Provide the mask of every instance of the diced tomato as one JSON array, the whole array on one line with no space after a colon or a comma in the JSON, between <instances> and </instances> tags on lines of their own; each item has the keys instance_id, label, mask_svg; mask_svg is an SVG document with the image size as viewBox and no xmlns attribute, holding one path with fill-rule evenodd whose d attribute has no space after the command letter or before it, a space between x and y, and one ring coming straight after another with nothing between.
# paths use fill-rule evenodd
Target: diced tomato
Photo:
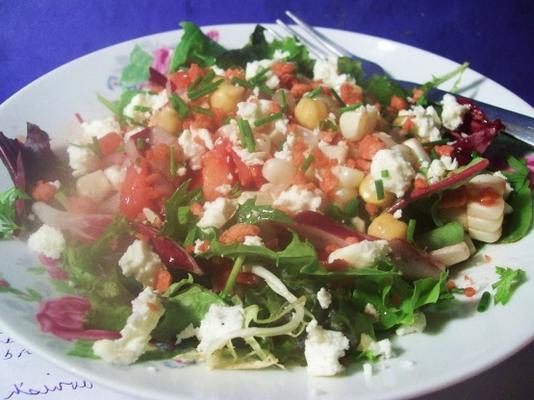
<instances>
[{"instance_id":1,"label":"diced tomato","mask_svg":"<svg viewBox=\"0 0 534 400\"><path fill-rule=\"evenodd\" d=\"M472 297L476 294L476 290L472 287L466 287L464 290L464 295L467 297Z\"/></svg>"},{"instance_id":2,"label":"diced tomato","mask_svg":"<svg viewBox=\"0 0 534 400\"><path fill-rule=\"evenodd\" d=\"M449 145L436 145L434 148L434 149L438 155L443 156L452 156L452 155L454 151L454 147Z\"/></svg>"},{"instance_id":3,"label":"diced tomato","mask_svg":"<svg viewBox=\"0 0 534 400\"><path fill-rule=\"evenodd\" d=\"M362 93L362 89L354 85L350 84L343 84L340 89L339 95L345 104L349 105L356 104L362 102L363 95Z\"/></svg>"},{"instance_id":4,"label":"diced tomato","mask_svg":"<svg viewBox=\"0 0 534 400\"><path fill-rule=\"evenodd\" d=\"M112 132L107 134L99 139L99 147L101 152L103 156L108 156L115 152L118 147L123 143L123 138L117 132Z\"/></svg>"},{"instance_id":5,"label":"diced tomato","mask_svg":"<svg viewBox=\"0 0 534 400\"><path fill-rule=\"evenodd\" d=\"M249 167L254 180L255 186L255 188L259 188L264 184L267 182L264 176L263 177L262 168L264 168L260 165L254 165Z\"/></svg>"},{"instance_id":6,"label":"diced tomato","mask_svg":"<svg viewBox=\"0 0 534 400\"><path fill-rule=\"evenodd\" d=\"M224 147L221 149L218 145L214 149L206 153L202 158L202 167L201 171L202 177L202 190L205 200L212 201L223 195L216 190L219 186L228 184L228 185L233 186L234 182L234 178L229 156L224 154Z\"/></svg>"},{"instance_id":7,"label":"diced tomato","mask_svg":"<svg viewBox=\"0 0 534 400\"><path fill-rule=\"evenodd\" d=\"M406 118L402 126L401 131L406 134L410 132L410 130L414 127L414 123L412 118Z\"/></svg>"},{"instance_id":8,"label":"diced tomato","mask_svg":"<svg viewBox=\"0 0 534 400\"><path fill-rule=\"evenodd\" d=\"M329 197L338 186L339 180L333 173L330 168L325 168L320 170L320 174L322 178L319 183L320 189Z\"/></svg>"},{"instance_id":9,"label":"diced tomato","mask_svg":"<svg viewBox=\"0 0 534 400\"><path fill-rule=\"evenodd\" d=\"M462 207L466 205L468 200L467 190L466 190L465 186L460 186L462 187L452 190L447 190L443 192L441 200L438 206L443 209L455 208Z\"/></svg>"},{"instance_id":10,"label":"diced tomato","mask_svg":"<svg viewBox=\"0 0 534 400\"><path fill-rule=\"evenodd\" d=\"M192 83L192 81L187 71L182 70L176 72L169 76L169 79L178 91L183 91L187 89Z\"/></svg>"},{"instance_id":11,"label":"diced tomato","mask_svg":"<svg viewBox=\"0 0 534 400\"><path fill-rule=\"evenodd\" d=\"M198 78L199 78L205 75L205 71L197 64L194 63L189 67L188 72L189 76L193 84Z\"/></svg>"},{"instance_id":12,"label":"diced tomato","mask_svg":"<svg viewBox=\"0 0 534 400\"><path fill-rule=\"evenodd\" d=\"M383 141L377 136L372 134L364 135L359 141L355 143L355 151L359 158L371 161L375 154L380 150L386 147Z\"/></svg>"},{"instance_id":13,"label":"diced tomato","mask_svg":"<svg viewBox=\"0 0 534 400\"><path fill-rule=\"evenodd\" d=\"M280 86L286 88L290 86L295 79L295 65L292 63L287 63L277 62L273 64L272 69L273 73L278 76L280 82Z\"/></svg>"},{"instance_id":14,"label":"diced tomato","mask_svg":"<svg viewBox=\"0 0 534 400\"><path fill-rule=\"evenodd\" d=\"M393 110L398 111L406 109L408 105L405 99L399 96L393 95L391 98L390 102L390 106Z\"/></svg>"},{"instance_id":15,"label":"diced tomato","mask_svg":"<svg viewBox=\"0 0 534 400\"><path fill-rule=\"evenodd\" d=\"M57 190L55 186L48 182L42 181L44 180L39 180L36 184L32 192L32 196L34 200L43 202L48 203L53 200Z\"/></svg>"},{"instance_id":16,"label":"diced tomato","mask_svg":"<svg viewBox=\"0 0 534 400\"><path fill-rule=\"evenodd\" d=\"M241 79L245 79L245 71L241 68L230 68L225 71L225 77L230 80L235 77Z\"/></svg>"},{"instance_id":17,"label":"diced tomato","mask_svg":"<svg viewBox=\"0 0 534 400\"><path fill-rule=\"evenodd\" d=\"M293 96L297 98L302 97L305 93L310 91L314 89L314 85L309 83L296 83L291 87L290 91Z\"/></svg>"},{"instance_id":18,"label":"diced tomato","mask_svg":"<svg viewBox=\"0 0 534 400\"><path fill-rule=\"evenodd\" d=\"M417 177L414 181L414 185L415 189L423 189L427 187L428 187L428 185L426 181L423 177Z\"/></svg>"},{"instance_id":19,"label":"diced tomato","mask_svg":"<svg viewBox=\"0 0 534 400\"><path fill-rule=\"evenodd\" d=\"M157 271L155 279L155 290L160 293L164 292L168 289L172 282L172 276L168 270L167 270L164 266Z\"/></svg>"},{"instance_id":20,"label":"diced tomato","mask_svg":"<svg viewBox=\"0 0 534 400\"><path fill-rule=\"evenodd\" d=\"M416 101L424 94L423 90L422 90L418 88L414 88L412 91L412 97L414 102L418 102Z\"/></svg>"},{"instance_id":21,"label":"diced tomato","mask_svg":"<svg viewBox=\"0 0 534 400\"><path fill-rule=\"evenodd\" d=\"M219 241L224 244L241 243L243 242L246 236L255 236L259 235L260 231L259 227L255 225L243 223L238 223L225 230L219 237Z\"/></svg>"},{"instance_id":22,"label":"diced tomato","mask_svg":"<svg viewBox=\"0 0 534 400\"><path fill-rule=\"evenodd\" d=\"M120 196L120 212L130 219L136 218L141 213L143 208L152 208L154 204L154 200L147 196L151 188L147 181L148 175L148 169L145 167L138 172L135 166L130 166L127 171L125 179L121 187Z\"/></svg>"},{"instance_id":23,"label":"diced tomato","mask_svg":"<svg viewBox=\"0 0 534 400\"><path fill-rule=\"evenodd\" d=\"M249 188L253 187L255 183L254 178L250 169L241 159L239 155L231 148L229 152L235 168L235 169L240 185L244 188Z\"/></svg>"}]
</instances>

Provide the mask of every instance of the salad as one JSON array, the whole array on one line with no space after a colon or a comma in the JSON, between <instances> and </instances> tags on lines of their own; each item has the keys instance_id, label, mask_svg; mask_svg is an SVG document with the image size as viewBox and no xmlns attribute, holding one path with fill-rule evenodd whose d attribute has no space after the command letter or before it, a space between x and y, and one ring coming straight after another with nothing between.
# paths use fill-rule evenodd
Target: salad
<instances>
[{"instance_id":1,"label":"salad","mask_svg":"<svg viewBox=\"0 0 534 400\"><path fill-rule=\"evenodd\" d=\"M228 50L206 35L194 23L184 22L182 38L174 49L161 48L151 54L136 45L120 78L123 93L119 99L97 98L112 113L106 118L88 121L78 114L79 126L62 155L51 151L49 135L29 122L26 140L10 139L0 132L0 155L15 185L0 197L1 238L29 233L28 243L65 297L41 304L37 317L43 331L74 342L71 354L123 365L163 358L205 362L209 368L246 369L303 365L311 375L332 376L342 372L348 363L363 362L365 373L372 373L374 362L395 356L389 336L421 333L426 327L425 311L448 309L463 298L477 296L481 313L492 304L506 304L526 274L519 268L495 267L500 279L481 294L474 285L458 288L449 277L450 268L472 258L485 243L511 243L528 234L533 216L528 166L523 158L506 155L514 143L499 120L490 120L474 101L449 94L432 99L432 89L451 79L457 87L467 64L415 88L402 88L385 76L366 76L358 62L345 57L314 60L295 38L267 41L262 26L257 26L244 48Z\"/></svg>"}]
</instances>

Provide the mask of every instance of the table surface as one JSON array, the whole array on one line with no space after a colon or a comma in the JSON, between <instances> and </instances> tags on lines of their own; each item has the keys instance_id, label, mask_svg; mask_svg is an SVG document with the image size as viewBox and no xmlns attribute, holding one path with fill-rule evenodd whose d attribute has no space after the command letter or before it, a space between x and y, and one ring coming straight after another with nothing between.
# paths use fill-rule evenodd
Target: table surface
<instances>
[{"instance_id":1,"label":"table surface","mask_svg":"<svg viewBox=\"0 0 534 400\"><path fill-rule=\"evenodd\" d=\"M87 0L1 0L0 5L1 24L0 33L0 103L41 75L67 62L85 54L128 39L177 28L177 22L185 19L194 21L200 25L249 22L271 22L282 16L285 9L290 9L313 25L349 30L387 38L415 46L438 54L458 62L469 61L472 68L498 82L520 96L530 104L534 104L534 80L532 76L534 57L532 42L534 35L534 2L530 0L488 1L423 1L361 0L299 1L293 0L241 1L238 8L234 2L198 0L187 1ZM534 345L532 344L517 355L484 373L455 386L422 398L428 400L457 398L514 399L527 399L534 390Z\"/></svg>"}]
</instances>

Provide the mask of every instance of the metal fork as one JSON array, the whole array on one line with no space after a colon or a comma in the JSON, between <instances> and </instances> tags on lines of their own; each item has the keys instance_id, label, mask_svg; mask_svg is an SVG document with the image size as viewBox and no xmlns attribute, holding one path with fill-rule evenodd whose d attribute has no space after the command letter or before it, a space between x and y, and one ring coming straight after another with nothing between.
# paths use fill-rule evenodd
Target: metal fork
<instances>
[{"instance_id":1,"label":"metal fork","mask_svg":"<svg viewBox=\"0 0 534 400\"><path fill-rule=\"evenodd\" d=\"M360 57L350 52L330 39L295 15L291 11L286 11L285 14L308 35L307 36L302 34L279 19L275 21L287 34L292 35L299 39L310 51L316 58L325 59L328 55L339 56L343 56L360 61L366 76L379 75L388 75L381 66L373 62ZM488 118L493 119L500 118L505 126L505 133L531 146L534 146L534 118L525 115L501 108L476 100L486 114ZM420 86L420 84L407 81L399 80L392 78L395 82L404 87L409 89ZM438 96L442 96L448 92L438 89L433 89L428 95L436 100ZM275 31L269 28L269 32L276 37L281 38L281 36Z\"/></svg>"}]
</instances>

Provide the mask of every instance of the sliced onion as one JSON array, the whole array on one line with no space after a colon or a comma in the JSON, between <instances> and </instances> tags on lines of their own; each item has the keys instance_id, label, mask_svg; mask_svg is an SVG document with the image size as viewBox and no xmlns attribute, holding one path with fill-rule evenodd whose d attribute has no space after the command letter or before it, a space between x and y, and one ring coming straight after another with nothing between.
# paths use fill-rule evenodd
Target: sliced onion
<instances>
[{"instance_id":1,"label":"sliced onion","mask_svg":"<svg viewBox=\"0 0 534 400\"><path fill-rule=\"evenodd\" d=\"M150 138L151 145L161 144L172 145L177 144L177 137L169 133L161 127L156 126L151 129Z\"/></svg>"},{"instance_id":2,"label":"sliced onion","mask_svg":"<svg viewBox=\"0 0 534 400\"><path fill-rule=\"evenodd\" d=\"M74 238L86 242L96 240L104 231L108 227L112 220L112 215L108 214L79 214L58 210L42 202L37 202L32 205L32 210L37 217L45 224L49 225L69 234Z\"/></svg>"}]
</instances>

